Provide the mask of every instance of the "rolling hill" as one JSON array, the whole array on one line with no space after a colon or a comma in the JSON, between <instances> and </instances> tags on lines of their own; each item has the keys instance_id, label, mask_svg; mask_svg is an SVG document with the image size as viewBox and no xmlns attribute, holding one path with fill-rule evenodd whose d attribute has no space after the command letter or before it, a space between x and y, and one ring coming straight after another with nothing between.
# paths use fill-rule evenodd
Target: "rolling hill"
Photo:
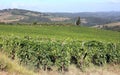
<instances>
[{"instance_id":1,"label":"rolling hill","mask_svg":"<svg viewBox=\"0 0 120 75\"><path fill-rule=\"evenodd\" d=\"M42 16L47 16L47 14L45 14L38 12L33 12L28 10L16 9L3 9L5 10L1 10L0 13L0 22L10 23L15 22L29 22L33 21L31 22L38 21L50 21L50 20Z\"/></svg>"},{"instance_id":2,"label":"rolling hill","mask_svg":"<svg viewBox=\"0 0 120 75\"><path fill-rule=\"evenodd\" d=\"M101 25L92 26L94 27L92 28L97 28L109 30L118 31L120 32L120 22L114 22L116 23L112 23Z\"/></svg>"},{"instance_id":3,"label":"rolling hill","mask_svg":"<svg viewBox=\"0 0 120 75\"><path fill-rule=\"evenodd\" d=\"M56 21L60 21L69 20L69 18L65 17L57 17L47 14L49 13L44 13L27 10L19 9L3 9L5 10L0 10L0 22L11 23L17 22L22 23L20 22L24 23L28 23L39 22L47 22Z\"/></svg>"},{"instance_id":4,"label":"rolling hill","mask_svg":"<svg viewBox=\"0 0 120 75\"><path fill-rule=\"evenodd\" d=\"M89 13L91 12L83 13L44 13L26 10L20 9L3 9L5 10L0 10L0 23L1 21L0 28L0 75L33 75L63 75L61 74L68 75L74 75L72 74L81 75L108 75L120 75L120 69L119 65L120 61L120 32L106 30L102 30L105 29L109 29L107 28L112 29L119 30L120 24L119 13L117 12L111 12ZM81 26L76 26L74 25L73 24L77 18L80 15L82 23ZM36 22L40 24L36 25L32 24L28 25L24 25L24 23L33 23ZM58 25L54 24L55 22L62 23L65 25ZM96 28L82 26L83 25L89 26L93 26ZM46 24L43 23L42 25L38 22L45 22ZM71 23L71 25L70 25L64 24L66 23ZM7 23L9 24L2 24L2 22ZM46 25L49 21L50 25ZM21 25L15 24L17 23L21 23ZM13 23L10 26L9 23ZM102 28L102 29L98 29L98 28Z\"/></svg>"},{"instance_id":5,"label":"rolling hill","mask_svg":"<svg viewBox=\"0 0 120 75\"><path fill-rule=\"evenodd\" d=\"M83 19L87 22L84 22L83 20L82 25L89 26L101 25L115 22L120 22L120 12L116 12L112 11L114 12L110 11L112 12L87 12L73 13L52 13L49 15L62 16L63 16L71 18L71 22L75 21L78 16L82 17L80 18Z\"/></svg>"},{"instance_id":6,"label":"rolling hill","mask_svg":"<svg viewBox=\"0 0 120 75\"><path fill-rule=\"evenodd\" d=\"M2 9L4 10L0 10L0 22L11 23L28 23L39 22L37 23L42 22L59 22L70 23L74 24L74 23L79 15L81 18L81 24L86 26L90 26L101 25L115 22L119 22L120 20L120 12L88 12L72 13L56 13L40 12L33 11L21 9Z\"/></svg>"}]
</instances>

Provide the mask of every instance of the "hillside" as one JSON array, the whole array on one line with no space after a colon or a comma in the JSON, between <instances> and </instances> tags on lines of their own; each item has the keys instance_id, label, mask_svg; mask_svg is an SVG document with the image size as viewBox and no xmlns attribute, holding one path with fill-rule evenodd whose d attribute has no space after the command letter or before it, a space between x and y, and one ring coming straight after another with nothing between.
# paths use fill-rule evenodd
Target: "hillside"
<instances>
[{"instance_id":1,"label":"hillside","mask_svg":"<svg viewBox=\"0 0 120 75\"><path fill-rule=\"evenodd\" d=\"M72 13L61 13L63 12L59 13L60 12L56 13L40 12L33 11L21 9L2 9L4 10L0 10L0 22L11 23L28 23L39 22L37 23L46 22L50 22L48 23L54 22L52 23L57 22L66 23L70 23L74 24L78 16L82 17L81 18L81 24L87 26L101 25L115 22L119 22L120 20L120 14L119 14L120 12L88 12Z\"/></svg>"},{"instance_id":2,"label":"hillside","mask_svg":"<svg viewBox=\"0 0 120 75\"><path fill-rule=\"evenodd\" d=\"M120 12L114 12L110 11L112 12L87 12L73 13L50 13L50 15L61 16L63 16L71 18L70 22L71 21L72 22L76 20L76 17L80 16L81 18L82 19L83 19L87 22L84 22L83 20L82 25L91 26L97 25L101 25L114 22L119 22L120 20L119 16L120 18Z\"/></svg>"},{"instance_id":3,"label":"hillside","mask_svg":"<svg viewBox=\"0 0 120 75\"><path fill-rule=\"evenodd\" d=\"M94 28L97 28L109 30L118 31L120 32L120 22L116 22L114 23L110 23L102 25L98 25L92 27Z\"/></svg>"},{"instance_id":4,"label":"hillside","mask_svg":"<svg viewBox=\"0 0 120 75\"><path fill-rule=\"evenodd\" d=\"M69 18L65 17L56 17L52 16L47 13L36 12L34 11L19 9L3 9L5 10L0 10L0 22L11 23L17 22L22 23L26 23L41 22L47 22L56 21L60 21L69 20Z\"/></svg>"},{"instance_id":5,"label":"hillside","mask_svg":"<svg viewBox=\"0 0 120 75\"><path fill-rule=\"evenodd\" d=\"M3 35L8 35L23 36L21 37L26 36L35 37L48 38L63 39L69 38L72 39L85 40L83 41L89 40L93 40L108 41L120 41L120 33L118 32L109 31L96 29L94 28L83 27L81 26L82 27L74 26L56 26L52 25L48 26L41 25L43 26L26 26L22 25L24 26L14 25L15 26L7 25L0 25L0 35L5 36Z\"/></svg>"},{"instance_id":6,"label":"hillside","mask_svg":"<svg viewBox=\"0 0 120 75\"><path fill-rule=\"evenodd\" d=\"M120 73L120 66L119 68L120 58L120 32L117 32L105 30L100 30L95 28L91 28L80 26L72 26L67 25L63 26L57 25L29 25L2 25L1 23L0 28L0 75L7 75L7 74L11 75L15 74L16 75L35 75L33 74L42 75L55 75L53 74L60 75L74 75L72 74L81 75L89 75L87 74L94 75L92 74L99 75L103 74L106 75L119 75ZM26 65L23 68L22 65ZM32 71L28 69L32 69L34 71Z\"/></svg>"},{"instance_id":7,"label":"hillside","mask_svg":"<svg viewBox=\"0 0 120 75\"><path fill-rule=\"evenodd\" d=\"M81 75L89 75L87 74L94 75L92 74L99 75L103 74L106 75L118 75L120 74L120 70L119 66L120 60L120 32L109 31L105 30L100 30L95 28L91 28L79 26L61 26L49 25L51 26L41 25L37 26L31 25L0 25L0 73L2 75L8 75L6 74L13 75L34 75L35 73L38 75L55 75L53 74L60 75L62 74L67 75L74 75L72 74ZM29 68L35 71L34 72L27 69L30 69ZM26 65L22 68L21 65ZM6 55L2 54L3 51ZM17 63L13 62L17 60Z\"/></svg>"},{"instance_id":8,"label":"hillside","mask_svg":"<svg viewBox=\"0 0 120 75\"><path fill-rule=\"evenodd\" d=\"M3 22L7 23L16 22L28 22L41 21L51 21L49 19L44 17L44 16L48 16L48 15L43 13L30 11L29 10L15 9L3 9L5 10L1 10L0 13L0 21Z\"/></svg>"}]
</instances>

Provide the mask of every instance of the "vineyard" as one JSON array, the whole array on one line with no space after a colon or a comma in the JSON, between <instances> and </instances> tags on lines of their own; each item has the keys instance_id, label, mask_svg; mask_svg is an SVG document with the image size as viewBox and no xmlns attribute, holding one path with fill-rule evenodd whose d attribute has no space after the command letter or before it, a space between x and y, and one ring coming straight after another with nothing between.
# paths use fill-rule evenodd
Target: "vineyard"
<instances>
[{"instance_id":1,"label":"vineyard","mask_svg":"<svg viewBox=\"0 0 120 75\"><path fill-rule=\"evenodd\" d=\"M51 26L41 25L42 26L38 25L40 26L28 25L30 26L26 25L0 25L0 36L9 36L7 35L12 36L10 35L14 36L18 36L21 37L28 36L34 38L54 38L58 40L60 39L63 40L68 38L73 39L75 39L83 41L89 41L94 40L108 42L116 42L120 41L120 32L115 32L111 31L103 30L92 28L85 27L81 26L80 27L78 26L62 26L58 25L60 26L49 25Z\"/></svg>"},{"instance_id":2,"label":"vineyard","mask_svg":"<svg viewBox=\"0 0 120 75\"><path fill-rule=\"evenodd\" d=\"M58 72L59 71L69 71L69 66L73 64L78 68L82 70L82 69L90 66L91 64L99 66L102 66L106 64L120 64L120 34L119 32L115 32L102 30L95 29L82 27L68 26L8 26L10 25L6 26L1 25L0 28L0 48L1 52L4 52L7 56L13 60L18 60L18 62L22 65L26 65L32 67L36 70L52 71L56 66Z\"/></svg>"},{"instance_id":3,"label":"vineyard","mask_svg":"<svg viewBox=\"0 0 120 75\"><path fill-rule=\"evenodd\" d=\"M5 37L7 38L3 38L3 44L0 44L0 46L4 52L6 52L9 57L14 60L17 58L19 59L20 64L30 65L34 67L36 69L42 69L46 71L47 70L52 70L53 67L57 67L57 70L60 71L68 71L68 67L72 64L73 64L77 65L75 66L81 69L90 65L91 64L98 65L96 66L101 66L105 64L109 64L111 63L116 64L120 64L120 43L108 43L96 41L85 41L87 42L76 40L68 39L64 40L46 39L43 38L39 39L35 39L27 37L21 38L15 37L9 38Z\"/></svg>"}]
</instances>

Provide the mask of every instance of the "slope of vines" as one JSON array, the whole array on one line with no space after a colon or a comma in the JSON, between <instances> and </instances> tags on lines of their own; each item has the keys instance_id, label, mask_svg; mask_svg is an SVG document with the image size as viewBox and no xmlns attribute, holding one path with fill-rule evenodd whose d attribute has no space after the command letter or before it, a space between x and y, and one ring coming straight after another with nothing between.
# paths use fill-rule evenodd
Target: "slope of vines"
<instances>
[{"instance_id":1,"label":"slope of vines","mask_svg":"<svg viewBox=\"0 0 120 75\"><path fill-rule=\"evenodd\" d=\"M18 58L20 63L20 64L31 65L36 69L51 70L54 68L52 67L58 67L56 68L60 71L65 71L69 70L68 68L71 64L75 64L78 68L83 68L84 66L88 66L91 64L92 64L96 65L101 66L105 64L109 64L111 63L116 64L120 64L120 42L116 43L112 43L112 42L109 43L97 41L93 40L94 41L83 41L68 39L63 40L47 39L43 38L39 39L35 39L28 37L22 38L14 37L4 37L3 39L2 37L2 42L0 45L1 50L7 53L10 58L14 60L14 59Z\"/></svg>"}]
</instances>

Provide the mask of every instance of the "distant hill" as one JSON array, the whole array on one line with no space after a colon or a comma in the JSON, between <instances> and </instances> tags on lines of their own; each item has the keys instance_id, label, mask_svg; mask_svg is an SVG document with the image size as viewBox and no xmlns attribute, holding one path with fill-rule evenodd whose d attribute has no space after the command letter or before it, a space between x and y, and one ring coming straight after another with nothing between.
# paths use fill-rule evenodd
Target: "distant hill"
<instances>
[{"instance_id":1,"label":"distant hill","mask_svg":"<svg viewBox=\"0 0 120 75\"><path fill-rule=\"evenodd\" d=\"M116 23L112 23L101 25L92 26L95 28L105 29L108 30L119 31L120 33L120 22L114 22Z\"/></svg>"},{"instance_id":2,"label":"distant hill","mask_svg":"<svg viewBox=\"0 0 120 75\"><path fill-rule=\"evenodd\" d=\"M3 9L5 10L1 10L0 13L0 22L5 22L9 23L14 22L28 22L41 21L51 21L49 19L44 17L44 16L48 16L48 15L43 13L30 11L29 10L17 9Z\"/></svg>"},{"instance_id":3,"label":"distant hill","mask_svg":"<svg viewBox=\"0 0 120 75\"><path fill-rule=\"evenodd\" d=\"M72 23L74 24L78 16L82 17L81 18L81 25L90 26L102 25L111 23L116 22L120 22L120 12L89 12L73 13L45 13L33 11L21 9L3 9L5 10L0 10L0 22L11 23L17 22L18 24L18 22L22 23L20 22L26 23L41 22L57 22L68 23Z\"/></svg>"},{"instance_id":4,"label":"distant hill","mask_svg":"<svg viewBox=\"0 0 120 75\"><path fill-rule=\"evenodd\" d=\"M99 25L106 24L114 22L120 22L120 12L82 12L80 13L52 13L49 15L62 16L63 16L71 18L72 21L77 19L75 18L79 16L86 21L84 24L84 22L81 24L89 26Z\"/></svg>"},{"instance_id":5,"label":"distant hill","mask_svg":"<svg viewBox=\"0 0 120 75\"><path fill-rule=\"evenodd\" d=\"M52 16L47 13L36 12L34 11L19 9L3 9L5 10L0 10L0 22L10 23L17 22L23 22L27 23L36 22L46 22L59 21L63 21L67 19L68 19L70 18L62 17L56 17Z\"/></svg>"}]
</instances>

